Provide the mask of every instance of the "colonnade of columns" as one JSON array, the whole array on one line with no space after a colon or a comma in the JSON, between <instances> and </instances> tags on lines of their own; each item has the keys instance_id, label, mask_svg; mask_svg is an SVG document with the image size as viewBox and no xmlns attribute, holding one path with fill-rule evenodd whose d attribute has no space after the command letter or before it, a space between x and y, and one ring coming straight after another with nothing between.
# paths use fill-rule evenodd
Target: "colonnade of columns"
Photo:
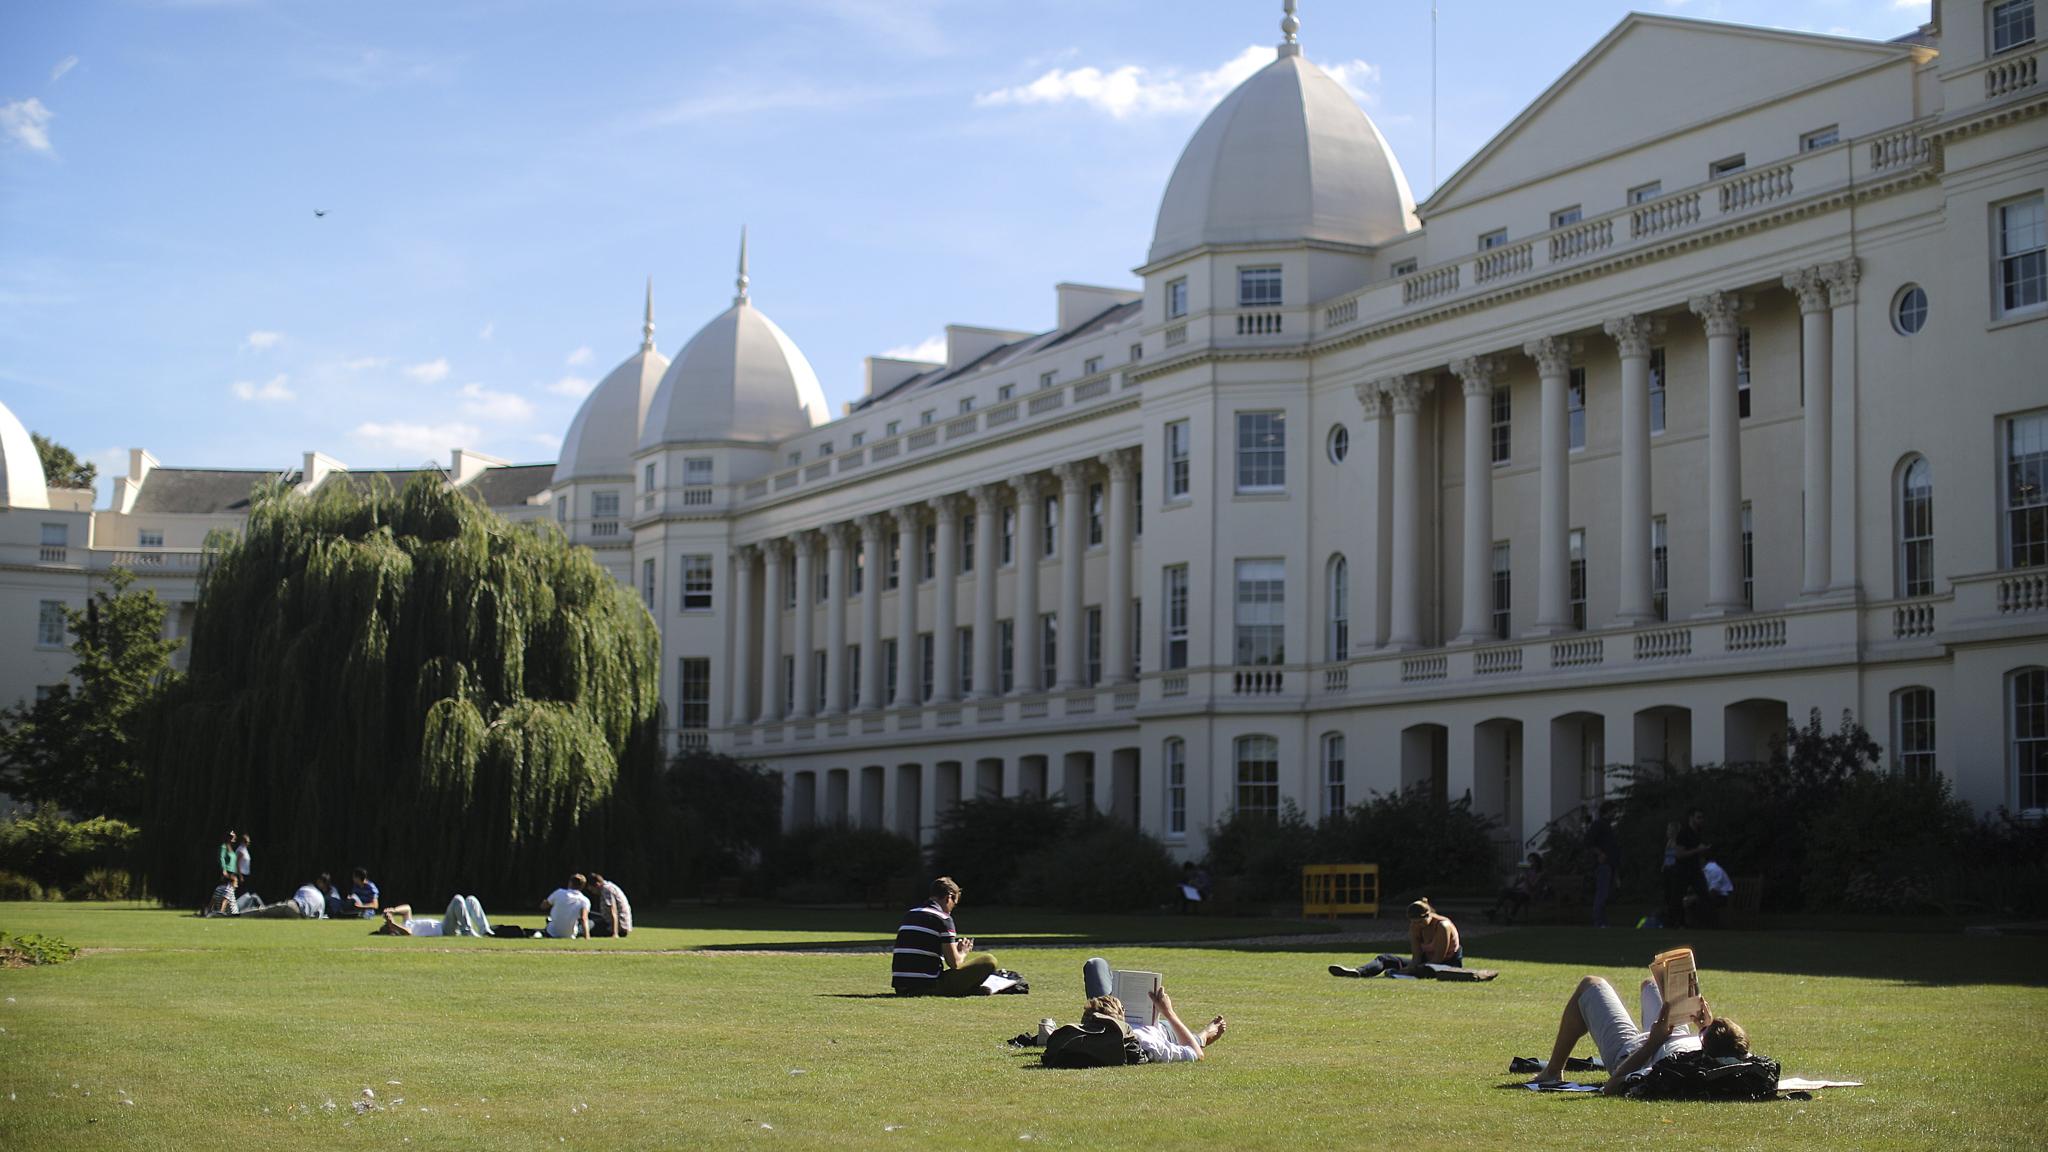
<instances>
[{"instance_id":1,"label":"colonnade of columns","mask_svg":"<svg viewBox=\"0 0 2048 1152\"><path fill-rule=\"evenodd\" d=\"M1856 586L1853 512L1845 508L1853 435L1843 410L1854 389L1853 310L1859 266L1854 257L1794 270L1781 283L1799 299L1802 318L1804 522L1802 592L1811 597L1850 594ZM1737 347L1740 319L1749 302L1737 291L1715 291L1689 298L1685 308L1703 327L1707 345L1708 535L1706 615L1745 611L1741 538L1741 466ZM1358 385L1368 443L1377 443L1379 421L1392 413L1391 588L1385 633L1390 649L1422 647L1424 637L1422 521L1425 497L1421 411L1437 377L1432 372L1397 375ZM1621 371L1621 435L1618 627L1654 620L1651 580L1650 361L1652 343L1667 330L1663 317L1629 312L1605 321L1601 330L1613 341ZM1520 352L1536 364L1540 381L1539 428L1538 600L1533 636L1572 629L1570 605L1569 386L1571 365L1585 347L1575 334L1562 334L1526 341ZM1490 440L1492 392L1507 363L1497 354L1460 358L1446 367L1462 384L1464 465L1460 631L1453 643L1475 643L1490 638L1493 520Z\"/></svg>"},{"instance_id":2,"label":"colonnade of columns","mask_svg":"<svg viewBox=\"0 0 2048 1152\"><path fill-rule=\"evenodd\" d=\"M728 720L740 724L957 702L962 698L958 633L962 614L957 580L973 580L968 700L1001 696L997 580L1006 569L1012 577L1011 695L1042 692L1047 671L1041 664L1039 564L1045 559L1043 507L1052 490L1046 473L1034 471L996 482L737 547L733 552L733 676ZM1110 686L1131 682L1133 523L1137 449L1117 449L1092 460L1062 462L1049 470L1058 487L1057 666L1050 670L1055 691L1086 687L1088 677L1085 568L1089 553L1090 489L1102 482L1106 582L1102 606L1101 677ZM857 671L848 661L853 542L858 538L862 554ZM882 623L884 594L895 599L895 690L885 698ZM921 620L919 598L927 523L934 539L929 621ZM972 572L962 573L962 516L972 509ZM1006 511L1012 511L1012 563L1001 561L1001 529ZM893 527L898 567L898 587L889 590L886 543ZM922 635L933 638L930 696L925 696ZM821 600L825 610L824 647L815 643L815 611ZM793 581L795 605L787 648L782 623L791 595ZM758 621L753 600L757 564L761 589ZM824 653L822 686L815 677L818 652ZM794 675L785 674L784 658L794 655ZM823 581L817 566L823 544Z\"/></svg>"}]
</instances>

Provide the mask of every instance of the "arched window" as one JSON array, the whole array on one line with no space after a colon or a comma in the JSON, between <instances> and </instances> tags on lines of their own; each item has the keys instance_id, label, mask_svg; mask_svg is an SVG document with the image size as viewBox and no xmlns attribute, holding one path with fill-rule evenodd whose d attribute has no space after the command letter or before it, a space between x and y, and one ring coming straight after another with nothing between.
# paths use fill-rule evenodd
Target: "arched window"
<instances>
[{"instance_id":1,"label":"arched window","mask_svg":"<svg viewBox=\"0 0 2048 1152\"><path fill-rule=\"evenodd\" d=\"M2021 813L2039 813L2048 806L2048 668L2029 666L2009 673L2007 698L2009 743L2014 783L2014 808Z\"/></svg>"},{"instance_id":2,"label":"arched window","mask_svg":"<svg viewBox=\"0 0 2048 1152\"><path fill-rule=\"evenodd\" d=\"M1236 794L1235 808L1239 814L1277 817L1280 808L1278 742L1275 737L1263 735L1238 737L1235 744Z\"/></svg>"},{"instance_id":3,"label":"arched window","mask_svg":"<svg viewBox=\"0 0 2048 1152\"><path fill-rule=\"evenodd\" d=\"M1925 457L1913 455L1904 462L1898 472L1896 531L1898 542L1897 569L1898 595L1902 597L1928 596L1934 593L1933 562L1934 523L1933 518L1933 490L1931 466Z\"/></svg>"},{"instance_id":4,"label":"arched window","mask_svg":"<svg viewBox=\"0 0 2048 1152\"><path fill-rule=\"evenodd\" d=\"M1341 554L1333 557L1329 563L1328 591L1329 601L1325 659L1329 661L1342 661L1348 659L1349 640L1348 621L1348 563Z\"/></svg>"},{"instance_id":5,"label":"arched window","mask_svg":"<svg viewBox=\"0 0 2048 1152\"><path fill-rule=\"evenodd\" d=\"M1322 739L1322 776L1325 816L1343 812L1347 806L1346 787L1346 736L1340 732L1325 733Z\"/></svg>"},{"instance_id":6,"label":"arched window","mask_svg":"<svg viewBox=\"0 0 2048 1152\"><path fill-rule=\"evenodd\" d=\"M1918 779L1931 779L1936 771L1936 741L1935 694L1931 688L1916 686L1897 690L1891 696L1891 728L1894 771Z\"/></svg>"},{"instance_id":7,"label":"arched window","mask_svg":"<svg viewBox=\"0 0 2048 1152\"><path fill-rule=\"evenodd\" d=\"M1186 758L1184 741L1176 737L1165 740L1163 751L1166 811L1165 816L1165 828L1168 838L1185 836L1187 824L1186 797Z\"/></svg>"}]
</instances>

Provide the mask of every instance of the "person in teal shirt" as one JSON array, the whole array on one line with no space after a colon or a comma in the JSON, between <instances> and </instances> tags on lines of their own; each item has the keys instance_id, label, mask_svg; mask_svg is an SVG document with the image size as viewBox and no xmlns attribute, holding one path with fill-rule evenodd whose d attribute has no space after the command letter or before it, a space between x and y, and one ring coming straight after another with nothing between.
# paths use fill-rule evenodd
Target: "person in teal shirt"
<instances>
[{"instance_id":1,"label":"person in teal shirt","mask_svg":"<svg viewBox=\"0 0 2048 1152\"><path fill-rule=\"evenodd\" d=\"M219 869L223 874L232 875L237 874L237 834L231 830L226 833L223 843L219 846Z\"/></svg>"}]
</instances>

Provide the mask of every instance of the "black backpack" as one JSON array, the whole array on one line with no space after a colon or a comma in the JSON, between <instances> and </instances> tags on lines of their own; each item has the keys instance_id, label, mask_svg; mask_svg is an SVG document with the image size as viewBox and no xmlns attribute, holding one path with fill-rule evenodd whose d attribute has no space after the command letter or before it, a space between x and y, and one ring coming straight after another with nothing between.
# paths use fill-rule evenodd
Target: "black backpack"
<instances>
[{"instance_id":1,"label":"black backpack","mask_svg":"<svg viewBox=\"0 0 2048 1152\"><path fill-rule=\"evenodd\" d=\"M1766 1100L1775 1098L1780 1071L1779 1062L1754 1053L1741 1057L1714 1057L1698 1049L1674 1054L1656 1062L1628 1091L1629 1098L1651 1100Z\"/></svg>"},{"instance_id":2,"label":"black backpack","mask_svg":"<svg viewBox=\"0 0 2048 1152\"><path fill-rule=\"evenodd\" d=\"M1089 1013L1082 1024L1061 1026L1044 1043L1042 1062L1047 1067L1066 1068L1108 1067L1145 1063L1147 1058L1132 1036L1127 1021Z\"/></svg>"}]
</instances>

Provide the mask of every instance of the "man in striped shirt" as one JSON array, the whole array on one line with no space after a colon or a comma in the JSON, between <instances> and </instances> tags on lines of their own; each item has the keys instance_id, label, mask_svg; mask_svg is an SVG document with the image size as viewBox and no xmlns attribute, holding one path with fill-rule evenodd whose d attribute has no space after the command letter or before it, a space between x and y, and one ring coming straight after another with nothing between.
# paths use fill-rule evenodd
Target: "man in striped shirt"
<instances>
[{"instance_id":1,"label":"man in striped shirt","mask_svg":"<svg viewBox=\"0 0 2048 1152\"><path fill-rule=\"evenodd\" d=\"M948 876L934 880L929 903L907 910L897 933L892 958L892 984L897 994L914 995L970 996L983 994L984 979L998 970L994 955L972 952L973 940L958 936L951 914L959 901L962 889Z\"/></svg>"}]
</instances>

